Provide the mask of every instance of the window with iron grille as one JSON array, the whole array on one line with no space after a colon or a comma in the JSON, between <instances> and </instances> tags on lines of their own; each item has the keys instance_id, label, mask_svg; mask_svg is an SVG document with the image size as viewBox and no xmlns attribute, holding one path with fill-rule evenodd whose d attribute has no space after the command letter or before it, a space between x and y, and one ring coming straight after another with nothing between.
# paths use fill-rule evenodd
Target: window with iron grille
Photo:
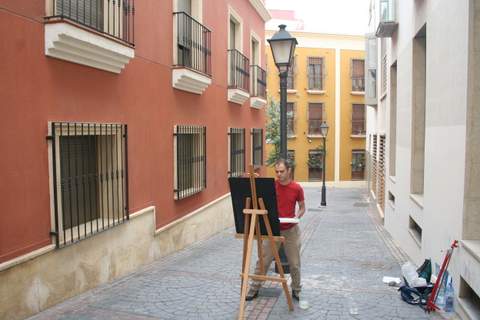
<instances>
[{"instance_id":1,"label":"window with iron grille","mask_svg":"<svg viewBox=\"0 0 480 320\"><path fill-rule=\"evenodd\" d=\"M352 150L351 174L352 181L353 180L364 180L365 166L365 150Z\"/></svg>"},{"instance_id":2,"label":"window with iron grille","mask_svg":"<svg viewBox=\"0 0 480 320\"><path fill-rule=\"evenodd\" d=\"M287 136L291 137L295 135L295 110L296 112L295 104L290 102L288 103L287 104Z\"/></svg>"},{"instance_id":3,"label":"window with iron grille","mask_svg":"<svg viewBox=\"0 0 480 320\"><path fill-rule=\"evenodd\" d=\"M252 162L255 167L258 167L263 165L263 129L261 129L253 128L251 133L252 135Z\"/></svg>"},{"instance_id":4,"label":"window with iron grille","mask_svg":"<svg viewBox=\"0 0 480 320\"><path fill-rule=\"evenodd\" d=\"M291 64L288 70L287 81L287 89L293 90L294 88L295 90L295 77L296 61L296 57L293 57L291 63Z\"/></svg>"},{"instance_id":5,"label":"window with iron grille","mask_svg":"<svg viewBox=\"0 0 480 320\"><path fill-rule=\"evenodd\" d=\"M312 181L316 181L322 179L323 169L323 151L319 149L308 150L308 160L309 180Z\"/></svg>"},{"instance_id":6,"label":"window with iron grille","mask_svg":"<svg viewBox=\"0 0 480 320\"><path fill-rule=\"evenodd\" d=\"M230 177L235 177L243 175L245 171L245 128L230 128L228 133L229 139L229 173L228 171Z\"/></svg>"},{"instance_id":7,"label":"window with iron grille","mask_svg":"<svg viewBox=\"0 0 480 320\"><path fill-rule=\"evenodd\" d=\"M352 107L352 135L365 135L366 131L365 130L365 106L362 104L353 104Z\"/></svg>"},{"instance_id":8,"label":"window with iron grille","mask_svg":"<svg viewBox=\"0 0 480 320\"><path fill-rule=\"evenodd\" d=\"M174 198L177 200L188 197L200 192L206 188L206 126L196 126L176 125L174 129Z\"/></svg>"},{"instance_id":9,"label":"window with iron grille","mask_svg":"<svg viewBox=\"0 0 480 320\"><path fill-rule=\"evenodd\" d=\"M129 218L128 209L127 139L127 125L119 124L75 123L52 122L49 127L51 140L53 189L54 203L56 246L60 247L70 244L122 223Z\"/></svg>"},{"instance_id":10,"label":"window with iron grille","mask_svg":"<svg viewBox=\"0 0 480 320\"><path fill-rule=\"evenodd\" d=\"M287 150L287 160L290 161L291 165L292 165L291 172L291 179L295 180L294 179L295 173L296 162L295 164L295 150Z\"/></svg>"},{"instance_id":11,"label":"window with iron grille","mask_svg":"<svg viewBox=\"0 0 480 320\"><path fill-rule=\"evenodd\" d=\"M311 135L321 135L320 125L325 119L324 111L324 107L323 103L309 103L308 108L308 134Z\"/></svg>"},{"instance_id":12,"label":"window with iron grille","mask_svg":"<svg viewBox=\"0 0 480 320\"><path fill-rule=\"evenodd\" d=\"M324 62L323 64L324 59L321 57L308 57L308 90L324 90L323 84L324 72Z\"/></svg>"},{"instance_id":13,"label":"window with iron grille","mask_svg":"<svg viewBox=\"0 0 480 320\"><path fill-rule=\"evenodd\" d=\"M352 90L352 91L357 92L364 92L365 90L364 61L363 59L353 59L352 61L351 68Z\"/></svg>"}]
</instances>

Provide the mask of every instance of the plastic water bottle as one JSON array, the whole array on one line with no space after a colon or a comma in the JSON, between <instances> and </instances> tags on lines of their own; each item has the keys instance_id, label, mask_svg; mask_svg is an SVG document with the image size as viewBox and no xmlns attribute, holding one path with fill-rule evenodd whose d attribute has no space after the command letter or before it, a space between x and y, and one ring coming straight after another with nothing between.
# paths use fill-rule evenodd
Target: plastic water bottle
<instances>
[{"instance_id":1,"label":"plastic water bottle","mask_svg":"<svg viewBox=\"0 0 480 320\"><path fill-rule=\"evenodd\" d=\"M444 311L447 312L452 312L454 308L454 290L453 286L452 281L450 281L447 286L446 290L445 291L445 304Z\"/></svg>"}]
</instances>

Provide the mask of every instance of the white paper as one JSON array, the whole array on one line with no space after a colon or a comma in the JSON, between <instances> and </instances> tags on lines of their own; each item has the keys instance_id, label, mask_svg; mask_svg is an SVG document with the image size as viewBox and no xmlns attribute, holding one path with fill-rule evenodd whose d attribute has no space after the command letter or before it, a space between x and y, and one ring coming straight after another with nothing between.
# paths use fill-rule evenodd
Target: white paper
<instances>
[{"instance_id":1,"label":"white paper","mask_svg":"<svg viewBox=\"0 0 480 320\"><path fill-rule=\"evenodd\" d=\"M279 218L280 223L299 223L299 218Z\"/></svg>"},{"instance_id":2,"label":"white paper","mask_svg":"<svg viewBox=\"0 0 480 320\"><path fill-rule=\"evenodd\" d=\"M382 280L382 282L387 284L394 283L398 285L401 283L401 279L397 277L394 277L384 276Z\"/></svg>"}]
</instances>

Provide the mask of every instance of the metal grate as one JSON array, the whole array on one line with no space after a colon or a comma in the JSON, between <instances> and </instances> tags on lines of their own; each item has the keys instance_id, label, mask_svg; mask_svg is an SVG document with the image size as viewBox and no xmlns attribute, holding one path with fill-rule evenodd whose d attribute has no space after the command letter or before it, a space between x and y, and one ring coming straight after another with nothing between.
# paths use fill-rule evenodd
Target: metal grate
<instances>
[{"instance_id":1,"label":"metal grate","mask_svg":"<svg viewBox=\"0 0 480 320\"><path fill-rule=\"evenodd\" d=\"M365 73L364 64L364 60L358 59L354 59L352 60L351 71L352 87L352 91L357 92L364 92L365 90L365 80L364 71Z\"/></svg>"},{"instance_id":2,"label":"metal grate","mask_svg":"<svg viewBox=\"0 0 480 320\"><path fill-rule=\"evenodd\" d=\"M200 192L206 188L206 126L185 126L177 125L174 129L174 146L175 150L174 161L175 166L174 181L174 198L177 200L185 198Z\"/></svg>"},{"instance_id":3,"label":"metal grate","mask_svg":"<svg viewBox=\"0 0 480 320\"><path fill-rule=\"evenodd\" d=\"M229 137L229 173L228 171L230 177L235 177L243 175L245 171L245 128L230 128L228 133Z\"/></svg>"},{"instance_id":4,"label":"metal grate","mask_svg":"<svg viewBox=\"0 0 480 320\"><path fill-rule=\"evenodd\" d=\"M64 20L68 20L115 38L134 46L134 25L135 7L134 0L49 0L51 5L51 10L49 14L46 18L49 21L57 19Z\"/></svg>"},{"instance_id":5,"label":"metal grate","mask_svg":"<svg viewBox=\"0 0 480 320\"><path fill-rule=\"evenodd\" d=\"M177 66L187 67L200 72L209 76L211 76L211 31L193 18L185 12L174 12L174 22L176 26L177 42Z\"/></svg>"},{"instance_id":6,"label":"metal grate","mask_svg":"<svg viewBox=\"0 0 480 320\"><path fill-rule=\"evenodd\" d=\"M252 128L252 159L253 165L257 167L263 165L263 129L258 129L254 128L253 130Z\"/></svg>"},{"instance_id":7,"label":"metal grate","mask_svg":"<svg viewBox=\"0 0 480 320\"><path fill-rule=\"evenodd\" d=\"M308 106L308 134L311 135L321 135L321 132L320 127L323 121L325 121L325 115L324 104L322 103L309 103Z\"/></svg>"},{"instance_id":8,"label":"metal grate","mask_svg":"<svg viewBox=\"0 0 480 320\"><path fill-rule=\"evenodd\" d=\"M249 92L249 59L245 56L235 49L228 49L228 56L230 69L229 88L240 89Z\"/></svg>"},{"instance_id":9,"label":"metal grate","mask_svg":"<svg viewBox=\"0 0 480 320\"><path fill-rule=\"evenodd\" d=\"M60 247L73 243L115 226L129 219L128 204L127 126L122 124L77 123L53 122L50 126L52 145L53 182L55 221L55 229L52 233L56 236L56 246Z\"/></svg>"},{"instance_id":10,"label":"metal grate","mask_svg":"<svg viewBox=\"0 0 480 320\"><path fill-rule=\"evenodd\" d=\"M313 90L324 90L324 59L321 57L308 57L308 67L307 71L308 75L308 89Z\"/></svg>"},{"instance_id":11,"label":"metal grate","mask_svg":"<svg viewBox=\"0 0 480 320\"><path fill-rule=\"evenodd\" d=\"M252 71L251 76L252 74L252 81L251 96L254 97L266 98L266 71L259 66L257 65L252 65L251 67Z\"/></svg>"},{"instance_id":12,"label":"metal grate","mask_svg":"<svg viewBox=\"0 0 480 320\"><path fill-rule=\"evenodd\" d=\"M366 131L365 130L365 105L361 104L353 104L352 107L352 130L351 134L354 135L365 135Z\"/></svg>"}]
</instances>

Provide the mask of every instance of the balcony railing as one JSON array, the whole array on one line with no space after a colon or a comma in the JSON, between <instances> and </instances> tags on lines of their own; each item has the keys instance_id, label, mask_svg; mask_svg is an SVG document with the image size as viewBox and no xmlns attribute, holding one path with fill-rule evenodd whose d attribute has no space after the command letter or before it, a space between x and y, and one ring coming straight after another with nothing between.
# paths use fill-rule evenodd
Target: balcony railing
<instances>
[{"instance_id":1,"label":"balcony railing","mask_svg":"<svg viewBox=\"0 0 480 320\"><path fill-rule=\"evenodd\" d=\"M352 91L355 92L364 92L365 90L365 77L363 76L352 76Z\"/></svg>"},{"instance_id":2,"label":"balcony railing","mask_svg":"<svg viewBox=\"0 0 480 320\"><path fill-rule=\"evenodd\" d=\"M235 49L229 49L228 51L229 69L230 73L229 78L229 83L228 85L229 89L240 89L249 92L249 59L245 56Z\"/></svg>"},{"instance_id":3,"label":"balcony railing","mask_svg":"<svg viewBox=\"0 0 480 320\"><path fill-rule=\"evenodd\" d=\"M96 31L103 34L114 38L133 46L134 44L134 19L135 9L134 0L50 0L48 14L46 21L61 20L67 20Z\"/></svg>"},{"instance_id":4,"label":"balcony railing","mask_svg":"<svg viewBox=\"0 0 480 320\"><path fill-rule=\"evenodd\" d=\"M259 66L257 65L252 65L251 68L252 81L251 92L251 96L254 97L266 98L266 71Z\"/></svg>"},{"instance_id":5,"label":"balcony railing","mask_svg":"<svg viewBox=\"0 0 480 320\"><path fill-rule=\"evenodd\" d=\"M207 75L211 77L211 31L185 12L174 12L174 18L177 35L177 60L176 65L189 68Z\"/></svg>"}]
</instances>

